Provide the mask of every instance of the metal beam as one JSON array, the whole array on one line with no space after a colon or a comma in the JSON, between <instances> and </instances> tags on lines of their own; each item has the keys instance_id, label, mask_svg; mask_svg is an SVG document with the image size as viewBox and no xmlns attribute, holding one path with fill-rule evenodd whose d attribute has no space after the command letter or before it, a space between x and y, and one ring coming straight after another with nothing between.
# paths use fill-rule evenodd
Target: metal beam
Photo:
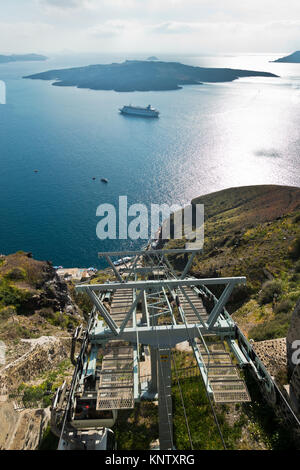
<instances>
[{"instance_id":1,"label":"metal beam","mask_svg":"<svg viewBox=\"0 0 300 470\"><path fill-rule=\"evenodd\" d=\"M142 323L147 323L147 326L150 326L149 314L147 302L146 294L145 290L142 290L143 294L142 303Z\"/></svg>"},{"instance_id":2,"label":"metal beam","mask_svg":"<svg viewBox=\"0 0 300 470\"><path fill-rule=\"evenodd\" d=\"M224 307L235 285L235 283L231 282L229 282L225 288L223 292L217 302L209 316L207 323L209 328L212 328L216 322Z\"/></svg>"},{"instance_id":3,"label":"metal beam","mask_svg":"<svg viewBox=\"0 0 300 470\"><path fill-rule=\"evenodd\" d=\"M133 262L131 268L130 266L129 271L128 278L130 278L130 277L134 271L135 274L137 270L136 266L139 260L141 255L136 255Z\"/></svg>"},{"instance_id":4,"label":"metal beam","mask_svg":"<svg viewBox=\"0 0 300 470\"><path fill-rule=\"evenodd\" d=\"M151 372L151 380L149 390L149 392L154 394L155 395L157 394L158 390L158 373L157 369L158 363L157 364L158 359L157 356L157 349L152 346L148 349L150 349Z\"/></svg>"},{"instance_id":5,"label":"metal beam","mask_svg":"<svg viewBox=\"0 0 300 470\"><path fill-rule=\"evenodd\" d=\"M118 338L135 344L137 343L137 339L141 344L150 345L157 347L157 341L161 347L173 347L178 343L186 341L187 337L194 338L199 337L199 329L203 335L212 332L201 325L184 325L165 325L146 327L148 326L141 326L137 328L126 328L123 332L119 334ZM96 328L90 336L91 343L101 343L110 339L114 339L116 337L111 332L102 328ZM216 328L213 331L216 335L234 337L235 333L235 327L229 327L227 324Z\"/></svg>"},{"instance_id":6,"label":"metal beam","mask_svg":"<svg viewBox=\"0 0 300 470\"><path fill-rule=\"evenodd\" d=\"M121 283L123 280L121 276L115 266L111 260L109 255L105 255L105 258L106 260L112 268L117 278Z\"/></svg>"},{"instance_id":7,"label":"metal beam","mask_svg":"<svg viewBox=\"0 0 300 470\"><path fill-rule=\"evenodd\" d=\"M197 249L166 249L150 250L146 250L141 252L141 250L135 251L130 251L102 252L98 252L98 257L112 256L133 255L131 256L137 255L144 254L142 255L157 254L174 254L191 253L196 252L194 253L200 252L199 248Z\"/></svg>"},{"instance_id":8,"label":"metal beam","mask_svg":"<svg viewBox=\"0 0 300 470\"><path fill-rule=\"evenodd\" d=\"M87 289L85 290L94 304L97 309L101 314L111 330L114 334L116 337L118 334L118 328L116 324L112 318L111 317L109 313L101 302L98 298L94 291L91 289Z\"/></svg>"},{"instance_id":9,"label":"metal beam","mask_svg":"<svg viewBox=\"0 0 300 470\"><path fill-rule=\"evenodd\" d=\"M192 252L183 271L180 277L182 279L184 279L190 268L193 262L194 258L196 254L196 252Z\"/></svg>"},{"instance_id":10,"label":"metal beam","mask_svg":"<svg viewBox=\"0 0 300 470\"><path fill-rule=\"evenodd\" d=\"M124 330L128 322L128 321L136 308L138 303L142 296L143 291L141 290L139 294L134 301L124 319L120 327L120 332L121 334Z\"/></svg>"},{"instance_id":11,"label":"metal beam","mask_svg":"<svg viewBox=\"0 0 300 470\"><path fill-rule=\"evenodd\" d=\"M94 345L91 349L91 351L90 355L88 359L88 363L86 372L85 377L87 377L91 375L95 376L96 370L96 364L98 352L98 347Z\"/></svg>"},{"instance_id":12,"label":"metal beam","mask_svg":"<svg viewBox=\"0 0 300 470\"><path fill-rule=\"evenodd\" d=\"M201 374L206 388L209 394L212 395L212 390L209 383L208 376L208 372L201 355L197 346L196 342L193 340L191 345L199 368Z\"/></svg>"},{"instance_id":13,"label":"metal beam","mask_svg":"<svg viewBox=\"0 0 300 470\"><path fill-rule=\"evenodd\" d=\"M158 397L159 419L159 434L160 450L173 450L174 447L173 442L173 426L172 403L171 371L170 349L159 348L157 352L158 362Z\"/></svg>"},{"instance_id":14,"label":"metal beam","mask_svg":"<svg viewBox=\"0 0 300 470\"><path fill-rule=\"evenodd\" d=\"M139 384L140 384L139 377L139 368L138 363L139 365L138 356L138 345L137 343L134 347L133 352L133 379L134 395L134 399L137 400L138 400L140 395Z\"/></svg>"},{"instance_id":15,"label":"metal beam","mask_svg":"<svg viewBox=\"0 0 300 470\"><path fill-rule=\"evenodd\" d=\"M229 277L227 278L210 278L198 279L192 278L182 279L160 280L137 281L124 283L97 284L81 285L76 286L76 290L84 292L88 290L100 291L122 289L143 289L147 290L155 288L160 288L166 286L173 288L183 286L206 285L216 285L229 284L233 286L239 283L246 283L246 277Z\"/></svg>"}]
</instances>

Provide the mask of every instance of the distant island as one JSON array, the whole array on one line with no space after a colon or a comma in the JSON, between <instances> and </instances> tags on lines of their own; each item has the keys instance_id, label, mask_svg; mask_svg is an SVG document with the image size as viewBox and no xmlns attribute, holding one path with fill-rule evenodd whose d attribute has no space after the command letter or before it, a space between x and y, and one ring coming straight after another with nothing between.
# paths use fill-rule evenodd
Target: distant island
<instances>
[{"instance_id":1,"label":"distant island","mask_svg":"<svg viewBox=\"0 0 300 470\"><path fill-rule=\"evenodd\" d=\"M159 59L155 56L151 56L146 59L149 61L158 61Z\"/></svg>"},{"instance_id":2,"label":"distant island","mask_svg":"<svg viewBox=\"0 0 300 470\"><path fill-rule=\"evenodd\" d=\"M237 79L241 77L278 77L273 73L223 68L207 68L190 66L175 62L149 61L128 60L122 63L116 63L101 65L92 65L88 66L64 69L52 70L23 77L33 79L50 80L54 81L53 85L58 86L75 86L79 88L86 88L96 90L113 90L118 92L151 91L178 90L184 85L199 84L203 82L229 82Z\"/></svg>"},{"instance_id":3,"label":"distant island","mask_svg":"<svg viewBox=\"0 0 300 470\"><path fill-rule=\"evenodd\" d=\"M297 51L289 55L278 59L272 62L294 63L300 63L300 51Z\"/></svg>"},{"instance_id":4,"label":"distant island","mask_svg":"<svg viewBox=\"0 0 300 470\"><path fill-rule=\"evenodd\" d=\"M6 63L24 61L44 61L48 59L46 56L36 54L32 54L18 55L14 54L12 55L0 55L0 63Z\"/></svg>"}]
</instances>

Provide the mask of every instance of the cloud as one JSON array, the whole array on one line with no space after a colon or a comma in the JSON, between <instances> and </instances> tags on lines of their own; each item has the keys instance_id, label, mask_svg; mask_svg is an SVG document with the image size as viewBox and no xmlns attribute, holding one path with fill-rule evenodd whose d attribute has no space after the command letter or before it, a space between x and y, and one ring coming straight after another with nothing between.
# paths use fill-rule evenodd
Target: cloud
<instances>
[{"instance_id":1,"label":"cloud","mask_svg":"<svg viewBox=\"0 0 300 470\"><path fill-rule=\"evenodd\" d=\"M165 52L185 53L204 52L262 52L266 51L281 52L293 51L300 48L300 0L250 0L241 3L234 0L33 0L10 0L6 6L2 6L1 17L0 41L14 52L26 49L34 50L37 46L45 51L58 51L65 48L81 51L98 51L102 46L107 51L149 51L157 54Z\"/></svg>"},{"instance_id":2,"label":"cloud","mask_svg":"<svg viewBox=\"0 0 300 470\"><path fill-rule=\"evenodd\" d=\"M8 45L6 47L5 53L28 53L28 51L36 52L44 48L45 44L50 45L52 39L55 31L54 25L44 23L22 22L11 23L5 22L0 22L0 43ZM43 38L37 42L37 38Z\"/></svg>"},{"instance_id":3,"label":"cloud","mask_svg":"<svg viewBox=\"0 0 300 470\"><path fill-rule=\"evenodd\" d=\"M277 31L279 30L284 31L289 30L290 32L294 30L299 32L300 24L300 20L288 21L282 20L284 21L280 21L261 23L229 22L186 22L168 21L153 25L149 28L155 33L164 34L182 34L202 32L210 32L212 33L218 31L223 33L228 32L234 33L252 31L262 31L266 30L271 31Z\"/></svg>"},{"instance_id":4,"label":"cloud","mask_svg":"<svg viewBox=\"0 0 300 470\"><path fill-rule=\"evenodd\" d=\"M155 25L151 28L153 32L164 34L176 34L187 33L192 32L197 30L201 27L200 24L195 23L177 22L171 21L166 22L160 23Z\"/></svg>"},{"instance_id":5,"label":"cloud","mask_svg":"<svg viewBox=\"0 0 300 470\"><path fill-rule=\"evenodd\" d=\"M88 5L88 0L40 0L41 3L46 5L47 6L53 7L61 9L77 8L84 7Z\"/></svg>"},{"instance_id":6,"label":"cloud","mask_svg":"<svg viewBox=\"0 0 300 470\"><path fill-rule=\"evenodd\" d=\"M58 9L64 10L77 9L97 10L101 11L104 7L105 8L109 7L110 10L116 9L121 10L125 10L130 7L135 8L139 7L145 0L38 0L41 4Z\"/></svg>"},{"instance_id":7,"label":"cloud","mask_svg":"<svg viewBox=\"0 0 300 470\"><path fill-rule=\"evenodd\" d=\"M87 34L90 35L97 37L110 37L117 36L123 33L128 29L130 29L133 27L133 23L131 23L119 20L113 20L111 21L106 21L105 23L96 25L92 27L91 27L87 30Z\"/></svg>"}]
</instances>

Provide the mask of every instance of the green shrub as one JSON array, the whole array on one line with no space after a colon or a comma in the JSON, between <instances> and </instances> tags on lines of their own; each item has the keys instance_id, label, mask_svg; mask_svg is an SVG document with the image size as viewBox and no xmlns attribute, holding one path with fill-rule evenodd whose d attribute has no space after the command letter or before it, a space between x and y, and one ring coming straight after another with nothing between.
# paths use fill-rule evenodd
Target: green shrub
<instances>
[{"instance_id":1,"label":"green shrub","mask_svg":"<svg viewBox=\"0 0 300 470\"><path fill-rule=\"evenodd\" d=\"M234 304L237 303L243 303L247 301L250 297L251 293L251 289L249 285L240 284L235 286L232 293L230 297L230 303Z\"/></svg>"},{"instance_id":2,"label":"green shrub","mask_svg":"<svg viewBox=\"0 0 300 470\"><path fill-rule=\"evenodd\" d=\"M16 267L12 269L5 275L5 278L9 280L16 281L24 280L26 277L26 271L22 268Z\"/></svg>"},{"instance_id":3,"label":"green shrub","mask_svg":"<svg viewBox=\"0 0 300 470\"><path fill-rule=\"evenodd\" d=\"M3 320L10 318L14 315L16 315L16 308L13 306L8 306L0 309L0 319L5 319Z\"/></svg>"},{"instance_id":4,"label":"green shrub","mask_svg":"<svg viewBox=\"0 0 300 470\"><path fill-rule=\"evenodd\" d=\"M295 284L294 285L296 284L296 286L300 285L300 275L299 273L295 273L291 276L290 280L291 284Z\"/></svg>"},{"instance_id":5,"label":"green shrub","mask_svg":"<svg viewBox=\"0 0 300 470\"><path fill-rule=\"evenodd\" d=\"M24 289L19 289L9 284L6 279L0 279L0 306L12 306L10 305L16 306L18 313L23 303L27 302L30 298L32 294L28 291Z\"/></svg>"},{"instance_id":6,"label":"green shrub","mask_svg":"<svg viewBox=\"0 0 300 470\"><path fill-rule=\"evenodd\" d=\"M274 307L274 310L275 314L282 313L287 313L292 310L294 306L294 302L290 299L289 298L281 301Z\"/></svg>"},{"instance_id":7,"label":"green shrub","mask_svg":"<svg viewBox=\"0 0 300 470\"><path fill-rule=\"evenodd\" d=\"M72 316L62 312L52 312L52 314L47 317L47 321L54 326L56 326L60 327L64 329L72 329L76 326L77 326L79 322L77 318L73 317Z\"/></svg>"},{"instance_id":8,"label":"green shrub","mask_svg":"<svg viewBox=\"0 0 300 470\"><path fill-rule=\"evenodd\" d=\"M300 260L296 262L295 265L295 271L296 273L300 273Z\"/></svg>"},{"instance_id":9,"label":"green shrub","mask_svg":"<svg viewBox=\"0 0 300 470\"><path fill-rule=\"evenodd\" d=\"M290 324L291 314L282 313L278 313L274 319L265 322L257 325L250 329L248 337L253 339L255 341L261 341L266 340L286 337L287 332Z\"/></svg>"},{"instance_id":10,"label":"green shrub","mask_svg":"<svg viewBox=\"0 0 300 470\"><path fill-rule=\"evenodd\" d=\"M293 220L294 223L296 224L300 222L300 212L298 215L297 214Z\"/></svg>"},{"instance_id":11,"label":"green shrub","mask_svg":"<svg viewBox=\"0 0 300 470\"><path fill-rule=\"evenodd\" d=\"M295 238L289 247L288 252L289 250L289 256L293 259L299 259L300 255L300 237Z\"/></svg>"},{"instance_id":12,"label":"green shrub","mask_svg":"<svg viewBox=\"0 0 300 470\"><path fill-rule=\"evenodd\" d=\"M93 304L91 300L88 295L89 294L84 293L80 293L74 292L74 299L76 303L86 317L89 315L93 307Z\"/></svg>"},{"instance_id":13,"label":"green shrub","mask_svg":"<svg viewBox=\"0 0 300 470\"><path fill-rule=\"evenodd\" d=\"M31 408L32 407L46 407L50 406L51 402L51 397L53 396L52 383L47 380L39 385L33 386L29 386L25 384L21 384L18 389L18 394L22 396L22 401L25 407Z\"/></svg>"},{"instance_id":14,"label":"green shrub","mask_svg":"<svg viewBox=\"0 0 300 470\"><path fill-rule=\"evenodd\" d=\"M262 305L273 301L274 296L279 296L282 292L282 284L280 281L276 280L271 280L273 281L268 281L264 283L258 297L259 304Z\"/></svg>"}]
</instances>

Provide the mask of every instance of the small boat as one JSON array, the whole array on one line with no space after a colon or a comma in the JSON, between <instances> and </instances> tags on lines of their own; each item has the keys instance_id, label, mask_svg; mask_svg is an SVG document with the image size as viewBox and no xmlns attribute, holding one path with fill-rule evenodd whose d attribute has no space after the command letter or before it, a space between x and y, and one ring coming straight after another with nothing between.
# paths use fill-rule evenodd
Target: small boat
<instances>
[{"instance_id":1,"label":"small boat","mask_svg":"<svg viewBox=\"0 0 300 470\"><path fill-rule=\"evenodd\" d=\"M101 181L105 183L108 183L108 179L104 178L101 178Z\"/></svg>"},{"instance_id":2,"label":"small boat","mask_svg":"<svg viewBox=\"0 0 300 470\"><path fill-rule=\"evenodd\" d=\"M38 173L38 170L36 169L35 168L34 173Z\"/></svg>"},{"instance_id":3,"label":"small boat","mask_svg":"<svg viewBox=\"0 0 300 470\"><path fill-rule=\"evenodd\" d=\"M94 177L91 179L94 181L97 179Z\"/></svg>"}]
</instances>

